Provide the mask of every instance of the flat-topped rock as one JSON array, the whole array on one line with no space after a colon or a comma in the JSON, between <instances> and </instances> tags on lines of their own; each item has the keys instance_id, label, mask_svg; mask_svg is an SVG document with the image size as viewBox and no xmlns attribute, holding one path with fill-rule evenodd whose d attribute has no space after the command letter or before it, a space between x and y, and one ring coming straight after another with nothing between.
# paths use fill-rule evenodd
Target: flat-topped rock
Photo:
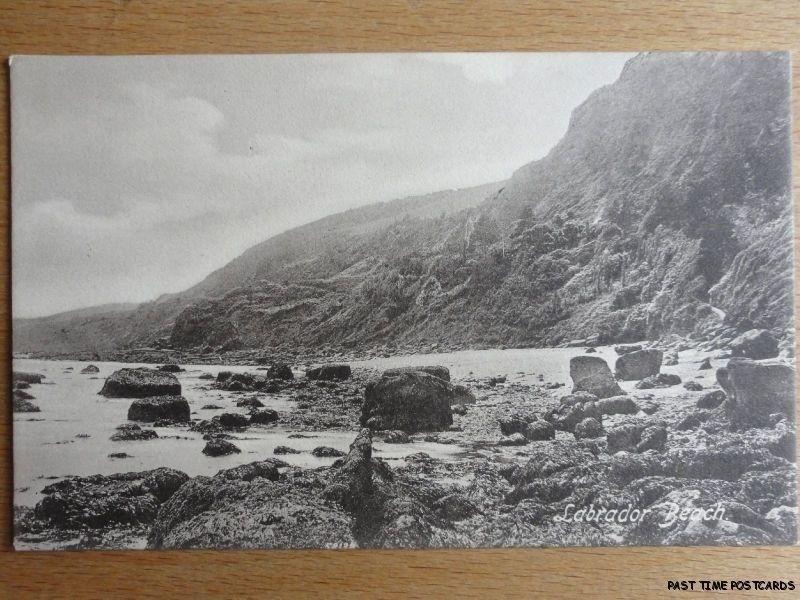
<instances>
[{"instance_id":1,"label":"flat-topped rock","mask_svg":"<svg viewBox=\"0 0 800 600\"><path fill-rule=\"evenodd\" d=\"M141 441L153 439L158 437L157 432L151 429L143 429L138 425L129 423L118 426L115 433L110 438L111 441Z\"/></svg>"},{"instance_id":2,"label":"flat-topped rock","mask_svg":"<svg viewBox=\"0 0 800 600\"><path fill-rule=\"evenodd\" d=\"M352 374L352 371L350 365L344 364L331 364L309 369L306 373L306 378L314 380L330 381L337 380L346 380L350 378Z\"/></svg>"},{"instance_id":3,"label":"flat-topped rock","mask_svg":"<svg viewBox=\"0 0 800 600\"><path fill-rule=\"evenodd\" d=\"M419 371L401 373L392 377L383 377L367 384L360 422L362 426L377 430L401 430L411 433L419 431L445 431L453 422L450 402L457 397L452 386L441 378Z\"/></svg>"},{"instance_id":4,"label":"flat-topped rock","mask_svg":"<svg viewBox=\"0 0 800 600\"><path fill-rule=\"evenodd\" d=\"M136 399L129 408L128 413L128 419L133 421L152 422L162 419L166 419L177 422L188 422L190 419L190 408L187 400L181 396L158 396Z\"/></svg>"},{"instance_id":5,"label":"flat-topped rock","mask_svg":"<svg viewBox=\"0 0 800 600\"><path fill-rule=\"evenodd\" d=\"M448 368L440 365L430 365L426 366L415 366L391 368L384 371L382 376L391 377L407 372L419 371L433 375L449 382L451 379L450 373Z\"/></svg>"},{"instance_id":6,"label":"flat-topped rock","mask_svg":"<svg viewBox=\"0 0 800 600\"><path fill-rule=\"evenodd\" d=\"M181 396L181 386L174 374L146 368L123 368L115 372L107 378L99 394L108 397L122 397L139 398L161 396Z\"/></svg>"}]
</instances>

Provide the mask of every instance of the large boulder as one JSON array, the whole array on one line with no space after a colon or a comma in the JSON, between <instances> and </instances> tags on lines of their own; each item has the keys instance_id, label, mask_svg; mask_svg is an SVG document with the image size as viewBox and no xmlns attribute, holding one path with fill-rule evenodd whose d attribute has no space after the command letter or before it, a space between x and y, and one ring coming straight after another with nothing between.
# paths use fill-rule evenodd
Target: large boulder
<instances>
[{"instance_id":1,"label":"large boulder","mask_svg":"<svg viewBox=\"0 0 800 600\"><path fill-rule=\"evenodd\" d=\"M438 377L418 371L404 373L391 377L383 377L367 384L365 391L365 400L362 406L361 425L376 430L401 430L411 433L419 431L445 431L453 422L450 402L457 403L456 396L452 385Z\"/></svg>"},{"instance_id":2,"label":"large boulder","mask_svg":"<svg viewBox=\"0 0 800 600\"><path fill-rule=\"evenodd\" d=\"M658 374L661 367L663 356L662 351L655 349L644 349L622 354L617 360L615 364L615 375L617 379L627 381L640 380Z\"/></svg>"},{"instance_id":3,"label":"large boulder","mask_svg":"<svg viewBox=\"0 0 800 600\"><path fill-rule=\"evenodd\" d=\"M165 419L177 422L188 422L190 419L190 408L186 399L181 396L155 396L157 397L140 398L133 401L128 411L128 419L134 421L149 422L153 422L160 419Z\"/></svg>"},{"instance_id":4,"label":"large boulder","mask_svg":"<svg viewBox=\"0 0 800 600\"><path fill-rule=\"evenodd\" d=\"M82 369L80 372L82 374L95 374L99 373L99 369L96 365L90 364Z\"/></svg>"},{"instance_id":5,"label":"large boulder","mask_svg":"<svg viewBox=\"0 0 800 600\"><path fill-rule=\"evenodd\" d=\"M174 374L146 368L124 368L116 371L108 377L99 394L108 397L122 397L139 398L161 396L181 396L181 386Z\"/></svg>"},{"instance_id":6,"label":"large boulder","mask_svg":"<svg viewBox=\"0 0 800 600\"><path fill-rule=\"evenodd\" d=\"M616 382L607 364L602 358L584 355L573 357L570 361L570 375L574 384L572 393L583 391L593 394L599 398L605 398L625 394Z\"/></svg>"},{"instance_id":7,"label":"large boulder","mask_svg":"<svg viewBox=\"0 0 800 600\"><path fill-rule=\"evenodd\" d=\"M733 340L730 345L732 357L738 357L749 358L755 360L773 358L778 356L779 352L778 344L774 337L766 330L761 330L753 329L744 333Z\"/></svg>"},{"instance_id":8,"label":"large boulder","mask_svg":"<svg viewBox=\"0 0 800 600\"><path fill-rule=\"evenodd\" d=\"M306 373L306 378L314 380L330 381L337 380L346 380L350 378L352 374L350 365L344 364L331 364L309 369Z\"/></svg>"},{"instance_id":9,"label":"large boulder","mask_svg":"<svg viewBox=\"0 0 800 600\"><path fill-rule=\"evenodd\" d=\"M400 367L388 369L384 371L383 376L390 377L398 375L402 373L413 371L421 371L435 376L449 382L451 379L449 369L446 367L438 365L429 365L427 366L420 366Z\"/></svg>"},{"instance_id":10,"label":"large boulder","mask_svg":"<svg viewBox=\"0 0 800 600\"><path fill-rule=\"evenodd\" d=\"M717 369L717 379L727 396L726 411L732 424L737 427L757 427L770 425L770 414L781 413L793 420L795 405L795 368L779 361L759 362L741 358L729 360L727 367Z\"/></svg>"},{"instance_id":11,"label":"large boulder","mask_svg":"<svg viewBox=\"0 0 800 600\"><path fill-rule=\"evenodd\" d=\"M167 468L161 468L150 471L122 473L106 476L70 477L47 486L42 491L43 498L36 506L34 512L37 519L51 526L68 529L101 528L111 525L134 525L149 524L155 519L159 506L173 495L189 478L182 472Z\"/></svg>"}]
</instances>

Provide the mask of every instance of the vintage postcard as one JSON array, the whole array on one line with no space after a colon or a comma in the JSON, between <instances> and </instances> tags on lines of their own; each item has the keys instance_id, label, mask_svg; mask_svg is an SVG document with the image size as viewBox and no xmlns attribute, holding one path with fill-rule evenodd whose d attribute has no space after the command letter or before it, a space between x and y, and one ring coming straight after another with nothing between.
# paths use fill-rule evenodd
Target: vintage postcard
<instances>
[{"instance_id":1,"label":"vintage postcard","mask_svg":"<svg viewBox=\"0 0 800 600\"><path fill-rule=\"evenodd\" d=\"M770 545L796 543L795 388L789 54L780 52L670 53L323 54L246 56L14 57L11 64L14 527L16 549L167 548L385 548L652 545Z\"/></svg>"}]
</instances>

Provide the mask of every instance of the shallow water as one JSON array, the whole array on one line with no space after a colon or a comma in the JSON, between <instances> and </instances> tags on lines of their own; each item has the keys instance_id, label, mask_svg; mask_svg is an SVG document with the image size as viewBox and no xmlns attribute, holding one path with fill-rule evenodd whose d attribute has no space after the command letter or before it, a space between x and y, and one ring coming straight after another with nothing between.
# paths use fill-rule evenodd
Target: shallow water
<instances>
[{"instance_id":1,"label":"shallow water","mask_svg":"<svg viewBox=\"0 0 800 600\"><path fill-rule=\"evenodd\" d=\"M166 466L181 470L192 476L213 474L222 469L274 456L273 449L279 445L291 446L303 453L278 456L289 463L304 467L316 467L330 464L336 459L315 457L309 451L318 446L329 446L346 451L356 434L356 427L351 431L307 432L308 438L288 438L290 434L301 431L277 427L253 427L234 436L241 453L222 457L207 457L200 452L206 443L200 433L188 431L187 427L156 427L159 438L144 441L114 442L109 439L118 425L127 422L127 412L132 400L124 398L106 398L98 394L107 376L119 368L145 366L131 363L93 362L101 371L95 375L79 374L88 363L74 361L55 361L14 359L14 370L42 373L47 383L31 386L30 390L41 413L14 413L14 504L32 506L40 499L40 491L47 484L70 475L87 475L146 470ZM208 419L222 412L247 412L232 405L233 394L210 388L209 381L198 379L204 373L217 374L219 370L254 371L253 366L183 366L187 371L177 374L194 418ZM388 460L397 459L414 452L425 452L433 456L451 455L460 449L437 443L418 442L405 445L374 444L376 454ZM284 412L296 410L296 403L281 395L264 394L259 396L265 407ZM131 457L120 459L110 458L109 453L126 452ZM224 410L201 409L206 404L225 406Z\"/></svg>"},{"instance_id":2,"label":"shallow water","mask_svg":"<svg viewBox=\"0 0 800 600\"><path fill-rule=\"evenodd\" d=\"M322 444L346 451L356 434L356 426L350 431L308 432L309 438L288 438L290 434L301 431L277 427L251 427L234 441L243 453L220 457L207 457L200 453L205 444L201 434L179 427L156 428L160 438L145 441L113 442L109 439L119 424L125 423L131 399L110 399L98 395L106 377L122 367L153 366L133 363L95 362L101 371L94 375L79 374L86 362L14 359L14 369L45 374L47 383L29 388L42 412L14 414L14 470L15 504L31 506L37 502L42 488L53 481L71 475L109 474L118 472L146 470L166 466L181 470L190 475L211 475L222 469L274 456L274 446L285 445L300 450L301 454L281 455L281 460L304 467L329 465L335 459L314 457L309 451ZM439 364L449 368L454 381L506 374L509 382L536 383L541 373L545 381L568 384L554 391L560 395L570 391L569 358L583 353L583 348L556 348L467 351L389 357L350 362L353 368L384 369L394 367ZM177 374L194 418L208 419L224 411L201 409L206 404L220 404L228 412L247 412L244 408L232 407L234 394L210 388L209 381L198 379L204 373L217 374L220 370L253 371L255 366L183 365L186 370ZM376 455L391 461L416 452L425 452L433 456L452 456L462 450L459 446L425 442L391 446L376 441L374 447ZM267 407L282 412L297 410L295 402L279 395L263 394L258 397ZM599 347L596 355L604 358L612 368L616 355L611 347ZM125 451L131 458L111 459L108 454ZM622 382L623 390L632 391L635 382ZM683 369L666 367L664 371L682 373ZM297 375L303 376L302 368L294 368ZM680 385L674 392L684 391Z\"/></svg>"}]
</instances>

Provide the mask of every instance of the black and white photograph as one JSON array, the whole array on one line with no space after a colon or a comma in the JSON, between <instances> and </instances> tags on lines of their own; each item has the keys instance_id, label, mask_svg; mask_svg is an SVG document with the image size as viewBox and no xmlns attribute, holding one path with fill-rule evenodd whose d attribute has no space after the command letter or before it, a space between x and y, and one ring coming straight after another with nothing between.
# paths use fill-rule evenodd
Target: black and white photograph
<instances>
[{"instance_id":1,"label":"black and white photograph","mask_svg":"<svg viewBox=\"0 0 800 600\"><path fill-rule=\"evenodd\" d=\"M797 543L793 211L791 169L790 54L785 52L534 53L530 52L120 56L16 56L11 59L11 265L14 547L18 550L245 548L481 548L589 546L791 546Z\"/></svg>"}]
</instances>

